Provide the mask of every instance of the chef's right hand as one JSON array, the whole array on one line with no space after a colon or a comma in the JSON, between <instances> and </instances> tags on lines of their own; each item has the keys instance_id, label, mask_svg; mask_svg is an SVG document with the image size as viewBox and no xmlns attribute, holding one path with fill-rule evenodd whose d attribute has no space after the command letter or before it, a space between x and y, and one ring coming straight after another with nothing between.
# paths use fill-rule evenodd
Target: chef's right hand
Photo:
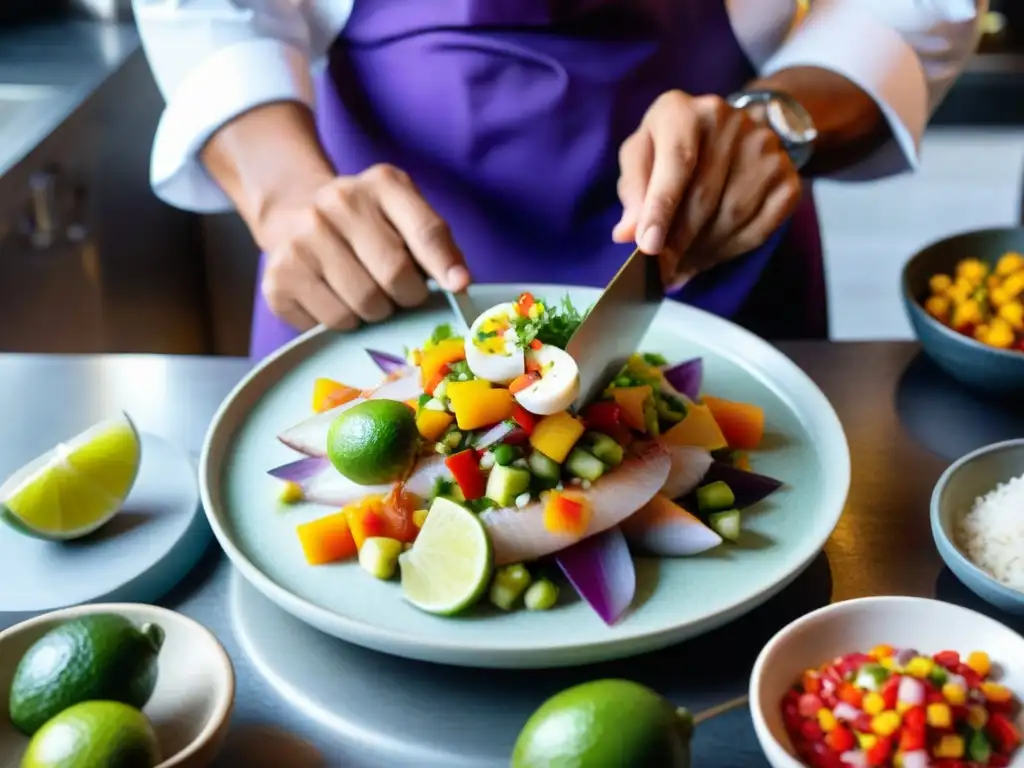
<instances>
[{"instance_id":1,"label":"chef's right hand","mask_svg":"<svg viewBox=\"0 0 1024 768\"><path fill-rule=\"evenodd\" d=\"M302 331L321 323L339 330L353 329L362 321L375 323L388 317L396 307L415 307L428 297L424 273L449 290L460 291L470 282L470 274L445 222L425 201L407 174L391 165L377 165L356 176L325 177L308 186L309 193L291 196L266 210L256 237L268 254L261 289L272 312Z\"/></svg>"}]
</instances>

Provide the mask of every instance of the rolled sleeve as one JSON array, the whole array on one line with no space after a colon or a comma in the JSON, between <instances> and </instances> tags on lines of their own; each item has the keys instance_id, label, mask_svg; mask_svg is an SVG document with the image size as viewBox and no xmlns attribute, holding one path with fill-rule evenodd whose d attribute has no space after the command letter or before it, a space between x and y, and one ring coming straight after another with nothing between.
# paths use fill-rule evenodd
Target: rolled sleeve
<instances>
[{"instance_id":1,"label":"rolled sleeve","mask_svg":"<svg viewBox=\"0 0 1024 768\"><path fill-rule=\"evenodd\" d=\"M857 85L876 102L890 127L892 140L858 164L835 175L849 180L868 180L917 168L921 140L929 119L960 72L978 40L978 17L986 3L973 0L935 0L929 3L906 0L825 0L817 3L761 68L764 76L797 66L814 66L836 72Z\"/></svg>"}]
</instances>

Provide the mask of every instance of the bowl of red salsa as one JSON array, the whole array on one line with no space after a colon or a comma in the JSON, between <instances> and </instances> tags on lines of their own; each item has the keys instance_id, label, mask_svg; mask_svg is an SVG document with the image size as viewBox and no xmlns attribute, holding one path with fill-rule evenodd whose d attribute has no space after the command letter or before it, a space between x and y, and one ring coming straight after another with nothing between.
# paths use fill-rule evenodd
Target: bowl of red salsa
<instances>
[{"instance_id":1,"label":"bowl of red salsa","mask_svg":"<svg viewBox=\"0 0 1024 768\"><path fill-rule=\"evenodd\" d=\"M872 597L836 603L806 615L781 630L763 649L753 668L750 689L750 703L755 732L773 768L1024 768L1024 721L1020 697L1024 690L1024 639L1001 622L962 607L930 599L906 597Z\"/></svg>"}]
</instances>

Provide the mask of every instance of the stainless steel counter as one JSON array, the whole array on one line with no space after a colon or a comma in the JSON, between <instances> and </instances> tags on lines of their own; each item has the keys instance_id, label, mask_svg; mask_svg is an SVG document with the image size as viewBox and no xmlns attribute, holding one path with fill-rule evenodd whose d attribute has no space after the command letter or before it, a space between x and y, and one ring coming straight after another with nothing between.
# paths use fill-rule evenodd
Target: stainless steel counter
<instances>
[{"instance_id":1,"label":"stainless steel counter","mask_svg":"<svg viewBox=\"0 0 1024 768\"><path fill-rule=\"evenodd\" d=\"M0 31L0 180L78 110L139 48L139 39L134 23L110 23L94 21L62 21L18 27Z\"/></svg>"}]
</instances>

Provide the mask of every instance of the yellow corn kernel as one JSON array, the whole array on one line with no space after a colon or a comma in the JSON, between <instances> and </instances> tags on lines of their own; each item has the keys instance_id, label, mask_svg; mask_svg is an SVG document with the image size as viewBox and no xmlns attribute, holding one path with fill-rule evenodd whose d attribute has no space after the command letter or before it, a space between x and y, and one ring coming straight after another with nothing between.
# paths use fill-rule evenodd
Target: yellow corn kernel
<instances>
[{"instance_id":1,"label":"yellow corn kernel","mask_svg":"<svg viewBox=\"0 0 1024 768\"><path fill-rule=\"evenodd\" d=\"M1002 281L1000 277L995 275L991 275L985 279L985 286L988 291L991 291L995 289L1000 286Z\"/></svg>"},{"instance_id":2,"label":"yellow corn kernel","mask_svg":"<svg viewBox=\"0 0 1024 768\"><path fill-rule=\"evenodd\" d=\"M879 664L884 668L890 671L896 670L896 665L894 657L885 657L879 660Z\"/></svg>"},{"instance_id":3,"label":"yellow corn kernel","mask_svg":"<svg viewBox=\"0 0 1024 768\"><path fill-rule=\"evenodd\" d=\"M932 276L929 280L929 288L932 293L936 294L940 294L948 290L953 284L953 279L948 275L940 273Z\"/></svg>"},{"instance_id":4,"label":"yellow corn kernel","mask_svg":"<svg viewBox=\"0 0 1024 768\"><path fill-rule=\"evenodd\" d=\"M933 748L933 756L937 758L945 758L958 759L963 756L965 747L963 738L957 735L947 734L942 736Z\"/></svg>"},{"instance_id":5,"label":"yellow corn kernel","mask_svg":"<svg viewBox=\"0 0 1024 768\"><path fill-rule=\"evenodd\" d=\"M924 307L927 313L943 323L947 320L951 307L950 299L945 296L937 295L929 297L925 302ZM885 657L875 657L876 659Z\"/></svg>"},{"instance_id":6,"label":"yellow corn kernel","mask_svg":"<svg viewBox=\"0 0 1024 768\"><path fill-rule=\"evenodd\" d=\"M1024 329L1024 305L1018 300L1014 300L1000 307L998 311L998 317L1006 322L1013 328L1018 331Z\"/></svg>"},{"instance_id":7,"label":"yellow corn kernel","mask_svg":"<svg viewBox=\"0 0 1024 768\"><path fill-rule=\"evenodd\" d=\"M872 734L856 733L859 747L863 750L871 750L877 743L879 738Z\"/></svg>"},{"instance_id":8,"label":"yellow corn kernel","mask_svg":"<svg viewBox=\"0 0 1024 768\"><path fill-rule=\"evenodd\" d=\"M974 291L974 287L970 284L963 281L958 280L946 290L945 294L953 303L958 303L968 300Z\"/></svg>"},{"instance_id":9,"label":"yellow corn kernel","mask_svg":"<svg viewBox=\"0 0 1024 768\"><path fill-rule=\"evenodd\" d=\"M291 482L286 482L280 494L280 501L287 504L297 503L303 500L304 496L303 490L297 483Z\"/></svg>"},{"instance_id":10,"label":"yellow corn kernel","mask_svg":"<svg viewBox=\"0 0 1024 768\"><path fill-rule=\"evenodd\" d=\"M1006 277L1002 284L1001 288L1007 292L1011 299L1016 297L1024 291L1024 273L1019 272Z\"/></svg>"},{"instance_id":11,"label":"yellow corn kernel","mask_svg":"<svg viewBox=\"0 0 1024 768\"><path fill-rule=\"evenodd\" d=\"M817 719L821 730L827 733L835 729L837 721L832 711L826 708L822 708L817 713Z\"/></svg>"},{"instance_id":12,"label":"yellow corn kernel","mask_svg":"<svg viewBox=\"0 0 1024 768\"><path fill-rule=\"evenodd\" d=\"M1001 257L996 264L995 271L996 274L1004 277L1024 269L1024 256L1018 253L1008 252Z\"/></svg>"},{"instance_id":13,"label":"yellow corn kernel","mask_svg":"<svg viewBox=\"0 0 1024 768\"><path fill-rule=\"evenodd\" d=\"M988 268L986 264L978 259L972 259L968 258L961 261L957 266L956 274L958 279L961 279L980 282L988 272Z\"/></svg>"},{"instance_id":14,"label":"yellow corn kernel","mask_svg":"<svg viewBox=\"0 0 1024 768\"><path fill-rule=\"evenodd\" d=\"M980 688L987 700L999 703L1004 703L1010 701L1012 697L1011 691L1005 686L991 681L985 681L981 683Z\"/></svg>"},{"instance_id":15,"label":"yellow corn kernel","mask_svg":"<svg viewBox=\"0 0 1024 768\"><path fill-rule=\"evenodd\" d=\"M879 659L893 656L895 653L895 649L891 646L887 644L879 644L872 649L868 654L871 658L878 660Z\"/></svg>"},{"instance_id":16,"label":"yellow corn kernel","mask_svg":"<svg viewBox=\"0 0 1024 768\"><path fill-rule=\"evenodd\" d=\"M975 327L974 334L973 334L975 339L980 342L984 343L988 335L989 331L989 324L981 324Z\"/></svg>"},{"instance_id":17,"label":"yellow corn kernel","mask_svg":"<svg viewBox=\"0 0 1024 768\"><path fill-rule=\"evenodd\" d=\"M948 704L942 703L934 703L927 706L926 713L926 717L928 725L934 728L944 729L950 727L952 723L952 711Z\"/></svg>"},{"instance_id":18,"label":"yellow corn kernel","mask_svg":"<svg viewBox=\"0 0 1024 768\"><path fill-rule=\"evenodd\" d=\"M901 717L897 712L890 710L874 716L871 721L871 731L876 735L882 737L890 736L899 729L901 722Z\"/></svg>"},{"instance_id":19,"label":"yellow corn kernel","mask_svg":"<svg viewBox=\"0 0 1024 768\"><path fill-rule=\"evenodd\" d=\"M965 662L968 667L982 677L987 677L991 671L991 661L989 656L986 652L980 651L976 651L969 654Z\"/></svg>"},{"instance_id":20,"label":"yellow corn kernel","mask_svg":"<svg viewBox=\"0 0 1024 768\"><path fill-rule=\"evenodd\" d=\"M967 693L964 687L958 684L952 683L947 683L942 686L942 693L947 702L954 706L960 706L964 704L966 700Z\"/></svg>"},{"instance_id":21,"label":"yellow corn kernel","mask_svg":"<svg viewBox=\"0 0 1024 768\"><path fill-rule=\"evenodd\" d=\"M957 328L970 324L977 324L983 319L980 304L975 299L967 299L956 304L952 316L952 325Z\"/></svg>"},{"instance_id":22,"label":"yellow corn kernel","mask_svg":"<svg viewBox=\"0 0 1024 768\"><path fill-rule=\"evenodd\" d=\"M987 724L988 718L988 712L984 707L976 705L969 707L966 720L969 726L975 730L981 730Z\"/></svg>"},{"instance_id":23,"label":"yellow corn kernel","mask_svg":"<svg viewBox=\"0 0 1024 768\"><path fill-rule=\"evenodd\" d=\"M865 713L872 716L880 714L885 708L885 703L883 697L878 693L873 691L866 694L863 698L862 703L862 707Z\"/></svg>"},{"instance_id":24,"label":"yellow corn kernel","mask_svg":"<svg viewBox=\"0 0 1024 768\"><path fill-rule=\"evenodd\" d=\"M998 308L1008 303L1014 299L1014 297L1002 284L990 290L988 295L989 303L994 307Z\"/></svg>"},{"instance_id":25,"label":"yellow corn kernel","mask_svg":"<svg viewBox=\"0 0 1024 768\"><path fill-rule=\"evenodd\" d=\"M907 664L905 668L906 673L914 677L922 679L928 677L934 668L934 662L929 658L920 656L911 659Z\"/></svg>"},{"instance_id":26,"label":"yellow corn kernel","mask_svg":"<svg viewBox=\"0 0 1024 768\"><path fill-rule=\"evenodd\" d=\"M1007 349L1013 345L1015 337L1012 327L1004 320L1000 318L995 318L989 323L988 333L982 342L996 348Z\"/></svg>"},{"instance_id":27,"label":"yellow corn kernel","mask_svg":"<svg viewBox=\"0 0 1024 768\"><path fill-rule=\"evenodd\" d=\"M423 524L424 524L427 517L428 511L427 509L418 509L413 512L412 519L417 528L422 528Z\"/></svg>"}]
</instances>

